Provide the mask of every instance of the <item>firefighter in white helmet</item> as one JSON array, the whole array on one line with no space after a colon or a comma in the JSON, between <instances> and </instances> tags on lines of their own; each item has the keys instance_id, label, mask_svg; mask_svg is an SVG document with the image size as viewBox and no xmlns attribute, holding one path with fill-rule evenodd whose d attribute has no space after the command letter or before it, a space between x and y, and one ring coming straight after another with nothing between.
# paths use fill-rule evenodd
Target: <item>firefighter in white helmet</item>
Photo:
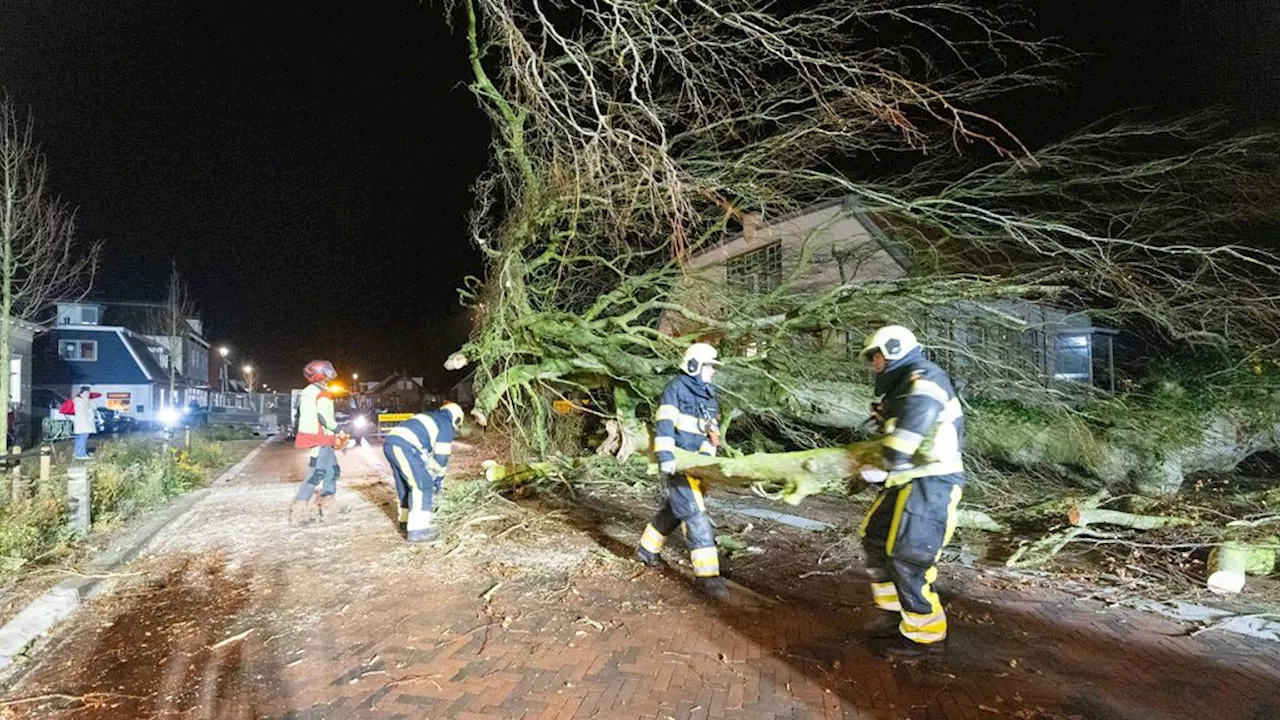
<instances>
[{"instance_id":1,"label":"firefighter in white helmet","mask_svg":"<svg viewBox=\"0 0 1280 720\"><path fill-rule=\"evenodd\" d=\"M299 487L296 497L290 508L289 519L292 524L310 522L309 504L318 486L320 491L317 504L322 520L331 517L336 511L336 487L340 472L335 450L345 445L347 436L339 431L334 412L333 398L326 384L337 376L332 364L324 360L315 360L305 365L303 374L310 384L300 393L295 446L309 451L309 474Z\"/></svg>"},{"instance_id":2,"label":"firefighter in white helmet","mask_svg":"<svg viewBox=\"0 0 1280 720\"><path fill-rule=\"evenodd\" d=\"M390 431L384 444L384 455L393 472L396 490L399 498L399 524L408 542L431 542L437 540L439 533L435 523L433 511L433 497L442 490L445 473L451 456L452 442L464 418L464 411L456 403L446 402L437 410L416 414Z\"/></svg>"},{"instance_id":3,"label":"firefighter in white helmet","mask_svg":"<svg viewBox=\"0 0 1280 720\"><path fill-rule=\"evenodd\" d=\"M719 407L712 379L719 364L715 348L705 343L696 343L688 347L682 359L682 374L669 382L664 389L656 412L654 449L666 486L666 492L658 511L645 529L636 552L637 558L650 567L661 565L660 553L667 537L683 523L695 576L701 591L719 600L728 599L728 590L721 576L713 526L707 514L700 481L676 471L673 450L677 448L714 457L719 443Z\"/></svg>"},{"instance_id":4,"label":"firefighter in white helmet","mask_svg":"<svg viewBox=\"0 0 1280 720\"><path fill-rule=\"evenodd\" d=\"M875 605L887 613L871 627L884 655L915 656L939 651L947 635L947 618L933 585L937 577L937 559L955 529L957 509L965 479L962 457L964 419L960 401L946 372L924 357L915 335L903 326L883 326L867 338L860 354L876 374L874 411L882 437L882 457L877 466L861 468L863 479L884 483L860 527Z\"/></svg>"}]
</instances>

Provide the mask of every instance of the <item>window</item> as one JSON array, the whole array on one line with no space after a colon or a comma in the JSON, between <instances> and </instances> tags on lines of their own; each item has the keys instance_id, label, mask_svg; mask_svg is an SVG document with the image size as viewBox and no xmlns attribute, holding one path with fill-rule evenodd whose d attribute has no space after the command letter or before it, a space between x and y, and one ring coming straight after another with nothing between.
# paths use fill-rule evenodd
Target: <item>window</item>
<instances>
[{"instance_id":1,"label":"window","mask_svg":"<svg viewBox=\"0 0 1280 720\"><path fill-rule=\"evenodd\" d=\"M1091 338L1089 333L1058 334L1053 340L1053 378L1057 380L1067 380L1091 382L1092 374Z\"/></svg>"},{"instance_id":2,"label":"window","mask_svg":"<svg viewBox=\"0 0 1280 720\"><path fill-rule=\"evenodd\" d=\"M97 360L97 341L85 340L65 340L60 342L59 347L59 355L63 360L92 362Z\"/></svg>"},{"instance_id":3,"label":"window","mask_svg":"<svg viewBox=\"0 0 1280 720\"><path fill-rule=\"evenodd\" d=\"M82 324L97 325L99 321L99 313L97 307L82 307L80 310Z\"/></svg>"},{"instance_id":4,"label":"window","mask_svg":"<svg viewBox=\"0 0 1280 720\"><path fill-rule=\"evenodd\" d=\"M759 293L766 293L775 289L781 284L782 273L781 252L781 242L776 242L768 246L730 259L726 265L727 280L730 284L748 292Z\"/></svg>"},{"instance_id":5,"label":"window","mask_svg":"<svg viewBox=\"0 0 1280 720\"><path fill-rule=\"evenodd\" d=\"M10 401L12 406L16 407L22 405L22 357L12 357L10 363Z\"/></svg>"},{"instance_id":6,"label":"window","mask_svg":"<svg viewBox=\"0 0 1280 720\"><path fill-rule=\"evenodd\" d=\"M131 393L116 393L108 392L106 395L106 408L125 414L131 413Z\"/></svg>"}]
</instances>

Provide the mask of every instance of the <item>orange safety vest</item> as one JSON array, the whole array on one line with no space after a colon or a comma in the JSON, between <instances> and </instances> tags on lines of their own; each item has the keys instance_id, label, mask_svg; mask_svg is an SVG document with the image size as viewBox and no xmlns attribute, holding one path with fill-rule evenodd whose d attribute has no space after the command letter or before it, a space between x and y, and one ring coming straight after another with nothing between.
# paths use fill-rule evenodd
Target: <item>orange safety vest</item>
<instances>
[{"instance_id":1,"label":"orange safety vest","mask_svg":"<svg viewBox=\"0 0 1280 720\"><path fill-rule=\"evenodd\" d=\"M323 385L313 383L303 390L299 398L299 412L295 446L299 448L311 448L334 445L336 424L332 396Z\"/></svg>"}]
</instances>

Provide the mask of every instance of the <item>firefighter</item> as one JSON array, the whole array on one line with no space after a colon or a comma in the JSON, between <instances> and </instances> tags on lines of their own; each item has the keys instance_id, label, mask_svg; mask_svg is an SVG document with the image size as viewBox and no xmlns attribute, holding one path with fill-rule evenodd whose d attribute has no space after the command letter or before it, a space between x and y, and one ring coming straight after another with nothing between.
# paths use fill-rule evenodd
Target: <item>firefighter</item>
<instances>
[{"instance_id":1,"label":"firefighter","mask_svg":"<svg viewBox=\"0 0 1280 720\"><path fill-rule=\"evenodd\" d=\"M697 479L676 471L673 450L677 448L714 457L720 442L718 424L719 408L712 380L719 363L716 349L707 343L695 343L686 350L681 367L683 374L670 381L665 387L656 413L654 448L666 486L666 492L659 509L645 529L635 554L646 566L655 567L661 564L660 552L668 535L683 523L696 581L703 592L718 600L728 600L728 590L720 574L714 529L705 507L701 485Z\"/></svg>"},{"instance_id":2,"label":"firefighter","mask_svg":"<svg viewBox=\"0 0 1280 720\"><path fill-rule=\"evenodd\" d=\"M345 444L346 435L339 432L334 413L333 399L326 384L337 376L332 364L324 360L315 360L305 365L303 374L310 384L300 394L296 427L295 447L309 450L309 474L299 487L296 497L290 508L290 522L297 525L311 520L308 510L309 503L316 489L321 489L316 503L323 520L336 514L336 488L340 472L335 450Z\"/></svg>"},{"instance_id":3,"label":"firefighter","mask_svg":"<svg viewBox=\"0 0 1280 720\"><path fill-rule=\"evenodd\" d=\"M965 425L960 402L946 373L924 357L915 335L905 327L887 325L868 337L860 354L874 370L876 400L873 407L882 437L881 465L861 468L864 480L884 483L860 527L875 606L888 613L872 624L872 633L882 642L881 653L891 656L918 656L939 652L947 635L947 618L935 589L938 557L954 531L959 503L965 479L961 455Z\"/></svg>"},{"instance_id":4,"label":"firefighter","mask_svg":"<svg viewBox=\"0 0 1280 720\"><path fill-rule=\"evenodd\" d=\"M415 415L391 430L384 443L384 454L393 472L396 490L399 498L399 524L408 542L431 542L438 539L438 530L434 522L433 497L442 490L445 473L451 454L451 445L457 431L461 426L464 416L462 408L455 403L447 402L440 409Z\"/></svg>"}]
</instances>

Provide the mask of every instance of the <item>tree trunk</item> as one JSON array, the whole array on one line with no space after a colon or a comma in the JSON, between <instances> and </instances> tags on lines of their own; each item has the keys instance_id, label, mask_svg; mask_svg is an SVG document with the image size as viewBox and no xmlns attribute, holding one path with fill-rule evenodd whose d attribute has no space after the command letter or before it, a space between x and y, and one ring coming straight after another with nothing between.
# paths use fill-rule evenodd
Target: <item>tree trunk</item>
<instances>
[{"instance_id":1,"label":"tree trunk","mask_svg":"<svg viewBox=\"0 0 1280 720\"><path fill-rule=\"evenodd\" d=\"M1176 525L1193 525L1197 522L1190 518L1163 516L1140 515L1112 510L1084 507L1072 507L1067 514L1069 522L1075 527L1084 527L1094 524L1102 524L1115 525L1142 530L1151 530Z\"/></svg>"},{"instance_id":2,"label":"tree trunk","mask_svg":"<svg viewBox=\"0 0 1280 720\"><path fill-rule=\"evenodd\" d=\"M1246 574L1253 575L1268 575L1273 571L1276 563L1276 548L1259 546L1229 540L1211 551L1208 561L1208 569L1207 588L1215 593L1226 594L1238 593L1243 589Z\"/></svg>"}]
</instances>

